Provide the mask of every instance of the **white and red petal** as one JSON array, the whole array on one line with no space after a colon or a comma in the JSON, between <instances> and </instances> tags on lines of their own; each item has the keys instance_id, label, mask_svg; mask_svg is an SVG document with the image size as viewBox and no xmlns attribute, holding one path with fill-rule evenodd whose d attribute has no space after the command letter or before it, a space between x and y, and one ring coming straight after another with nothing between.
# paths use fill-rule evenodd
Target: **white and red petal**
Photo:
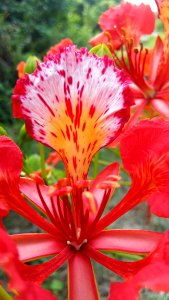
<instances>
[{"instance_id":1,"label":"white and red petal","mask_svg":"<svg viewBox=\"0 0 169 300\"><path fill-rule=\"evenodd\" d=\"M15 117L24 119L29 133L35 139L53 148L59 153L65 164L69 178L76 180L81 179L86 177L91 160L94 154L102 147L108 144L114 140L129 117L129 108L131 104L131 95L128 88L128 81L123 72L116 69L112 61L108 57L100 58L88 53L87 49L77 50L75 46L70 46L62 50L60 54L53 56L49 56L44 63L40 64L35 72L31 75L26 74L24 78L18 80L14 90L13 101L13 109Z\"/></svg>"}]
</instances>

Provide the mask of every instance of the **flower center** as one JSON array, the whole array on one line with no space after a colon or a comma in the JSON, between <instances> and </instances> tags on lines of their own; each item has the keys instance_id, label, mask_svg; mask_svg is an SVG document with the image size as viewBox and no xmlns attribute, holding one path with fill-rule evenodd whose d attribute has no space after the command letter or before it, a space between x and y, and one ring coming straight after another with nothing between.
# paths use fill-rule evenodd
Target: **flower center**
<instances>
[{"instance_id":1,"label":"flower center","mask_svg":"<svg viewBox=\"0 0 169 300\"><path fill-rule=\"evenodd\" d=\"M72 242L68 240L67 243L67 245L73 246L77 251L80 250L80 249L82 245L87 243L88 241L89 240L85 239L79 244L77 242L73 242L72 240Z\"/></svg>"}]
</instances>

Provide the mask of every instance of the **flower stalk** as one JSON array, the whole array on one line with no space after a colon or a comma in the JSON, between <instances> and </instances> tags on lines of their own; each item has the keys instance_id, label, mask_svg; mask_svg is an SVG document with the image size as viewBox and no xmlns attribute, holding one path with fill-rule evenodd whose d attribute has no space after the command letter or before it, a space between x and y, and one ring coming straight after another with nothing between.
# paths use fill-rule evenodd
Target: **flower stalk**
<instances>
[{"instance_id":1,"label":"flower stalk","mask_svg":"<svg viewBox=\"0 0 169 300\"><path fill-rule=\"evenodd\" d=\"M0 288L0 299L3 300L13 300L13 299L6 291L1 285Z\"/></svg>"}]
</instances>

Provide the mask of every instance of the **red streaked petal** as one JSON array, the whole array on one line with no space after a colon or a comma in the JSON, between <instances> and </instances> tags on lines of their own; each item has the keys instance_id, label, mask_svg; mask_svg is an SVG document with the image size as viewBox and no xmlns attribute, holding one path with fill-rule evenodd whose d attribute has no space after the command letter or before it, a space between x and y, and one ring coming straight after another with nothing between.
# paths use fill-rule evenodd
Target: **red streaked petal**
<instances>
[{"instance_id":1,"label":"red streaked petal","mask_svg":"<svg viewBox=\"0 0 169 300\"><path fill-rule=\"evenodd\" d=\"M22 154L19 148L18 147L12 140L5 136L1 136L0 139L0 217L3 216L7 215L9 208L9 198L14 199L15 195L19 192L18 184L19 186L19 178L22 168Z\"/></svg>"},{"instance_id":2,"label":"red streaked petal","mask_svg":"<svg viewBox=\"0 0 169 300\"><path fill-rule=\"evenodd\" d=\"M131 95L128 88L128 81L123 72L118 70L113 64L112 60L107 57L100 58L88 53L87 49L76 50L73 46L64 49L61 54L54 56L49 56L45 62L39 65L36 71L31 75L27 75L22 79L18 80L14 90L13 101L14 116L25 119L27 129L30 135L37 140L53 148L58 151L66 166L68 176L74 180L82 179L86 178L91 159L96 152L101 148L114 140L129 117L129 108L131 104Z\"/></svg>"},{"instance_id":3,"label":"red streaked petal","mask_svg":"<svg viewBox=\"0 0 169 300\"><path fill-rule=\"evenodd\" d=\"M98 250L105 250L118 251L123 252L121 251L141 254L142 253L148 253L154 249L157 245L159 241L161 238L162 234L157 232L141 230L122 230L116 229L118 230L107 230L103 231L90 241L90 245Z\"/></svg>"},{"instance_id":4,"label":"red streaked petal","mask_svg":"<svg viewBox=\"0 0 169 300\"><path fill-rule=\"evenodd\" d=\"M148 203L150 207L150 211L154 214L160 217L167 218L169 218L169 198L168 193L164 193L157 192L157 193L153 195L149 198Z\"/></svg>"},{"instance_id":5,"label":"red streaked petal","mask_svg":"<svg viewBox=\"0 0 169 300\"><path fill-rule=\"evenodd\" d=\"M48 256L57 254L62 251L62 250L65 246L65 244L58 240L54 237L48 234L36 233L32 233L27 234L21 234L11 235L11 237L17 245L17 249L19 253L19 259L22 261L27 261L39 258L44 256Z\"/></svg>"},{"instance_id":6,"label":"red streaked petal","mask_svg":"<svg viewBox=\"0 0 169 300\"><path fill-rule=\"evenodd\" d=\"M37 284L42 284L42 282L63 265L64 265L67 260L69 260L74 253L74 250L70 249L70 247L66 246L58 255L46 262L36 265L27 265L21 266L21 270L24 274L24 279L27 280L28 280Z\"/></svg>"},{"instance_id":7,"label":"red streaked petal","mask_svg":"<svg viewBox=\"0 0 169 300\"><path fill-rule=\"evenodd\" d=\"M103 169L93 181L90 188L90 192L94 195L96 203L97 203L97 207L99 208L101 203L102 202L105 190L99 188L99 184L103 184L105 180L113 181L117 181L117 179L115 179L114 174L116 177L119 173L119 163L114 163ZM112 193L114 192L115 188L112 188Z\"/></svg>"},{"instance_id":8,"label":"red streaked petal","mask_svg":"<svg viewBox=\"0 0 169 300\"><path fill-rule=\"evenodd\" d=\"M131 187L120 203L113 208L110 212L101 219L97 225L97 232L105 228L132 208L142 201L151 199L152 196L156 195L156 202L159 195L159 206L161 203L161 195L167 201L169 182L169 121L161 118L156 118L154 119L141 121L125 133L121 141L121 153L124 166L132 178L132 183Z\"/></svg>"},{"instance_id":9,"label":"red streaked petal","mask_svg":"<svg viewBox=\"0 0 169 300\"><path fill-rule=\"evenodd\" d=\"M169 121L161 118L155 118L151 120L146 120L140 121L137 125L132 127L131 129L127 131L121 143L121 151L123 162L125 168L130 174L134 176L137 171L137 167L142 164L147 160L147 155L144 154L151 154L151 155L155 154L155 157L160 156L169 151Z\"/></svg>"},{"instance_id":10,"label":"red streaked petal","mask_svg":"<svg viewBox=\"0 0 169 300\"><path fill-rule=\"evenodd\" d=\"M123 137L121 141L121 152L123 163L125 168L130 174L132 178L133 182L132 188L134 193L134 188L136 195L140 190L140 197L138 194L138 198L143 199L148 199L155 195L157 202L157 198L159 195L159 206L161 202L161 197L167 201L169 195L168 191L169 183L168 185L169 179L169 121L164 119L156 118L152 120L145 120L140 122L135 126L128 131Z\"/></svg>"},{"instance_id":11,"label":"red streaked petal","mask_svg":"<svg viewBox=\"0 0 169 300\"><path fill-rule=\"evenodd\" d=\"M77 251L74 256L73 255L69 261L69 285L68 289L69 293L68 298L70 300L88 300L86 299L95 300L99 300L99 297L95 280L95 276L93 270L90 259L85 255Z\"/></svg>"}]
</instances>

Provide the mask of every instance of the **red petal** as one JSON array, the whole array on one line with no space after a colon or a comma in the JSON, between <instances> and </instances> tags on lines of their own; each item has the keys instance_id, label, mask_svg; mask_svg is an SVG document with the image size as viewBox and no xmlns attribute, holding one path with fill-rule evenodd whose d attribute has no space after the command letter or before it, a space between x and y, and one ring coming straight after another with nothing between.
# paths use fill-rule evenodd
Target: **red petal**
<instances>
[{"instance_id":1,"label":"red petal","mask_svg":"<svg viewBox=\"0 0 169 300\"><path fill-rule=\"evenodd\" d=\"M148 253L154 249L157 245L159 241L161 238L162 234L160 233L150 231L138 230L106 230L104 231L103 231L90 241L90 245L99 250L123 251L125 252L140 253L138 254L144 253Z\"/></svg>"},{"instance_id":2,"label":"red petal","mask_svg":"<svg viewBox=\"0 0 169 300\"><path fill-rule=\"evenodd\" d=\"M112 283L111 285L110 294L108 298L108 300L138 300L139 298L139 288L138 288L134 285L131 283L125 282L121 282L123 283Z\"/></svg>"},{"instance_id":3,"label":"red petal","mask_svg":"<svg viewBox=\"0 0 169 300\"><path fill-rule=\"evenodd\" d=\"M4 230L0 229L1 242L0 245L0 265L5 272L6 272L10 279L10 284L7 286L13 291L17 291L17 295L18 294L15 298L17 300L33 300L37 299L50 300L57 300L57 298L52 295L49 291L44 290L40 287L36 286L33 282L25 281L24 279L25 273L22 273L23 264L19 262L18 254L15 243L13 241L10 237Z\"/></svg>"},{"instance_id":4,"label":"red petal","mask_svg":"<svg viewBox=\"0 0 169 300\"><path fill-rule=\"evenodd\" d=\"M150 206L150 211L156 215L160 217L167 218L169 218L169 204L168 193L158 193L157 191L157 193L149 198L148 202ZM159 200L160 198L160 202Z\"/></svg>"},{"instance_id":5,"label":"red petal","mask_svg":"<svg viewBox=\"0 0 169 300\"><path fill-rule=\"evenodd\" d=\"M94 196L97 204L98 209L100 206L101 202L102 202L105 190L99 188L99 185L104 184L104 181L117 181L116 177L119 173L119 163L114 163L112 164L111 164L107 167L101 171L92 183L90 189L90 193L91 191ZM112 193L114 192L115 188L112 188ZM115 177L113 176L115 175Z\"/></svg>"},{"instance_id":6,"label":"red petal","mask_svg":"<svg viewBox=\"0 0 169 300\"><path fill-rule=\"evenodd\" d=\"M27 129L30 135L37 140L53 148L58 151L65 164L69 179L75 180L85 179L87 175L90 162L93 156L98 150L114 140L119 133L129 117L129 108L131 104L131 94L128 88L128 81L123 72L115 68L111 59L106 56L104 58L100 58L88 53L87 49L76 50L73 46L64 49L61 53L55 56L50 56L44 63L40 64L35 72L31 75L27 75L22 79L18 80L14 90L13 103L14 115L25 120Z\"/></svg>"},{"instance_id":7,"label":"red petal","mask_svg":"<svg viewBox=\"0 0 169 300\"><path fill-rule=\"evenodd\" d=\"M55 297L51 292L40 287L31 283L27 283L25 288L19 295L15 297L15 300L56 300L59 299Z\"/></svg>"},{"instance_id":8,"label":"red petal","mask_svg":"<svg viewBox=\"0 0 169 300\"><path fill-rule=\"evenodd\" d=\"M21 266L21 270L24 275L24 279L35 283L38 284L42 284L42 282L63 265L64 265L67 260L69 260L72 255L73 255L74 251L70 249L71 248L66 246L57 256L53 258L48 261L38 265L27 265Z\"/></svg>"},{"instance_id":9,"label":"red petal","mask_svg":"<svg viewBox=\"0 0 169 300\"><path fill-rule=\"evenodd\" d=\"M35 205L44 212L45 212L45 210L41 200L39 194L37 190L36 182L28 178L21 177L20 180L20 191ZM41 184L40 187L41 193L42 191L43 198L49 209L50 211L54 210L52 208L51 200L49 194L49 186L46 186Z\"/></svg>"},{"instance_id":10,"label":"red petal","mask_svg":"<svg viewBox=\"0 0 169 300\"><path fill-rule=\"evenodd\" d=\"M48 234L36 233L32 233L27 234L20 234L12 235L11 237L15 242L17 246L17 249L19 253L19 259L22 261L27 261L39 258L44 256L48 256L56 254L62 251L62 250L65 246L65 244L53 237Z\"/></svg>"},{"instance_id":11,"label":"red petal","mask_svg":"<svg viewBox=\"0 0 169 300\"><path fill-rule=\"evenodd\" d=\"M90 259L86 256L77 251L73 257L69 260L69 295L68 299L71 300L88 300L86 299L95 300L99 300L99 297L95 280L95 278L93 270Z\"/></svg>"},{"instance_id":12,"label":"red petal","mask_svg":"<svg viewBox=\"0 0 169 300\"><path fill-rule=\"evenodd\" d=\"M18 254L15 243L12 240L8 234L4 230L0 228L0 235L1 239L0 246L0 266L9 277L10 279L10 283L9 288L18 290L24 288L24 283L20 275L19 269L19 265Z\"/></svg>"},{"instance_id":13,"label":"red petal","mask_svg":"<svg viewBox=\"0 0 169 300\"><path fill-rule=\"evenodd\" d=\"M108 256L100 252L93 247L88 244L83 248L84 255L85 253L86 255L105 267L116 273L121 276L125 278L127 278L136 273L140 268L146 264L147 260L146 258L142 259L138 261L132 262L126 262L115 259Z\"/></svg>"},{"instance_id":14,"label":"red petal","mask_svg":"<svg viewBox=\"0 0 169 300\"><path fill-rule=\"evenodd\" d=\"M47 55L52 54L52 55L55 54L60 53L61 50L65 47L70 46L68 45L73 45L73 43L71 39L67 38L63 39L58 43L51 47L50 48L48 52L47 52L45 57L44 58L45 61L47 59Z\"/></svg>"},{"instance_id":15,"label":"red petal","mask_svg":"<svg viewBox=\"0 0 169 300\"><path fill-rule=\"evenodd\" d=\"M155 99L157 98L153 99L152 98L151 104L152 102L152 105L158 113L159 113L163 116L168 118L169 116L169 102L165 100L161 99ZM167 97L169 94L167 90L167 92Z\"/></svg>"},{"instance_id":16,"label":"red petal","mask_svg":"<svg viewBox=\"0 0 169 300\"><path fill-rule=\"evenodd\" d=\"M158 36L156 40L156 42L154 48L152 50L150 57L149 75L149 81L152 85L153 84L155 80L157 75L157 71L159 66L163 51L163 43L160 37ZM158 81L157 84L158 86ZM158 91L158 88L157 89Z\"/></svg>"},{"instance_id":17,"label":"red petal","mask_svg":"<svg viewBox=\"0 0 169 300\"><path fill-rule=\"evenodd\" d=\"M138 290L143 288L147 288L157 292L169 292L169 231L167 231L162 238L159 243L157 247L147 258L146 264L141 267L133 278L130 279L130 280L120 284L118 284L123 298L119 296L118 300L124 299L128 299L135 300L134 296L135 292L137 294ZM113 283L110 295L110 300L112 299L113 295L115 296L117 289L117 285ZM133 297L129 298L129 290L132 296Z\"/></svg>"},{"instance_id":18,"label":"red petal","mask_svg":"<svg viewBox=\"0 0 169 300\"><path fill-rule=\"evenodd\" d=\"M160 209L161 197L167 201L169 194L168 190L169 174L169 121L163 119L157 118L152 120L146 120L142 121L127 132L124 135L121 141L121 151L123 162L125 169L129 172L131 176L133 181L133 185L131 189L135 195L135 202L136 198L144 200L151 198L155 195L156 203L159 195L159 215L160 213ZM166 215L169 212L166 211Z\"/></svg>"},{"instance_id":19,"label":"red petal","mask_svg":"<svg viewBox=\"0 0 169 300\"><path fill-rule=\"evenodd\" d=\"M93 47L99 44L105 43L105 45L108 41L108 38L106 34L103 32L99 34L98 34L89 40L89 44Z\"/></svg>"},{"instance_id":20,"label":"red petal","mask_svg":"<svg viewBox=\"0 0 169 300\"><path fill-rule=\"evenodd\" d=\"M10 198L13 202L16 195L19 191L18 184L19 186L19 178L22 168L22 154L19 148L18 147L12 140L5 136L1 136L0 139L0 217L3 216L7 215L9 207L9 200Z\"/></svg>"}]
</instances>

